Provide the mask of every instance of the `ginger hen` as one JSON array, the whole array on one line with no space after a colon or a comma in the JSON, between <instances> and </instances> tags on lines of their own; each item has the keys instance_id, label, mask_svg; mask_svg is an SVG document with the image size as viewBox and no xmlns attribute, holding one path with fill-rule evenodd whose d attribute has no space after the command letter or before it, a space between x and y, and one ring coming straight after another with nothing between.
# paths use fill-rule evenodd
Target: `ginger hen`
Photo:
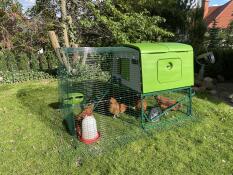
<instances>
[{"instance_id":1,"label":"ginger hen","mask_svg":"<svg viewBox=\"0 0 233 175\"><path fill-rule=\"evenodd\" d=\"M147 102L144 98L141 102L141 100L138 100L136 104L136 108L137 110L141 110L142 106L143 106L144 113L147 109Z\"/></svg>"},{"instance_id":2,"label":"ginger hen","mask_svg":"<svg viewBox=\"0 0 233 175\"><path fill-rule=\"evenodd\" d=\"M166 97L162 96L157 96L157 101L161 108L164 110L171 106L176 104L178 102L176 100L172 100ZM181 108L181 105L179 104L171 110L175 111L178 110Z\"/></svg>"},{"instance_id":3,"label":"ginger hen","mask_svg":"<svg viewBox=\"0 0 233 175\"><path fill-rule=\"evenodd\" d=\"M127 110L127 106L126 105L122 103L118 103L116 99L112 97L111 97L110 101L109 112L113 114L114 115L113 118L115 118L119 116L119 114L123 113Z\"/></svg>"}]
</instances>

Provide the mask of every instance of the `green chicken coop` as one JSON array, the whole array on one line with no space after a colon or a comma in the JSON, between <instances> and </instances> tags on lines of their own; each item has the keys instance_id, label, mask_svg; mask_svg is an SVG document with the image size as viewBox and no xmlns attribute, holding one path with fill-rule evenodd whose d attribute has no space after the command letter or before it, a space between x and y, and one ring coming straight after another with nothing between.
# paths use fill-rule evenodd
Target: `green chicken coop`
<instances>
[{"instance_id":1,"label":"green chicken coop","mask_svg":"<svg viewBox=\"0 0 233 175\"><path fill-rule=\"evenodd\" d=\"M66 61L66 66L61 66L60 73L60 100L63 105L62 109L65 120L67 120L69 132L73 135L75 135L76 122L75 117L83 111L85 107L91 104L93 105L93 113L96 119L97 125L100 131L100 134L109 133L114 131L107 131L110 127L112 121L117 127L119 122L119 128L124 128L126 122L130 125L140 126L145 129L158 126L161 123L179 118L180 115L187 117L192 116L192 96L193 94L192 87L194 83L194 69L193 48L189 45L178 43L160 43L142 43L128 44L115 47L91 47L69 48L62 48L61 51L65 55ZM116 105L124 104L125 109L118 110L119 118L112 120L113 113L110 109ZM115 98L116 103L111 106L110 99ZM76 93L78 99L74 100ZM109 134L105 134L105 139ZM124 124L120 126L122 121Z\"/></svg>"},{"instance_id":2,"label":"green chicken coop","mask_svg":"<svg viewBox=\"0 0 233 175\"><path fill-rule=\"evenodd\" d=\"M173 43L141 43L128 45L125 46L136 49L134 57L128 57L123 54L119 55L120 59L120 70L118 67L119 65L118 60L113 60L113 65L115 68L112 75L117 78L125 85L130 88L135 90L143 94L158 91L171 89L183 87L192 86L194 82L193 57L193 50L191 46L183 44Z\"/></svg>"}]
</instances>

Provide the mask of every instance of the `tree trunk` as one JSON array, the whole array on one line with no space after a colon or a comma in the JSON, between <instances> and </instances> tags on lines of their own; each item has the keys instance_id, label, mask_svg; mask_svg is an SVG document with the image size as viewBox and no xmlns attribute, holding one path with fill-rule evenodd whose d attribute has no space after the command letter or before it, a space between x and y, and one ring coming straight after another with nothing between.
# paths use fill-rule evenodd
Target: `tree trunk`
<instances>
[{"instance_id":1,"label":"tree trunk","mask_svg":"<svg viewBox=\"0 0 233 175\"><path fill-rule=\"evenodd\" d=\"M68 32L66 23L67 17L66 4L66 0L61 0L61 12L62 22L63 34L63 38L65 47L69 47L69 45Z\"/></svg>"},{"instance_id":2,"label":"tree trunk","mask_svg":"<svg viewBox=\"0 0 233 175\"><path fill-rule=\"evenodd\" d=\"M60 46L56 35L54 31L49 31L49 35L52 45L61 64L63 64L69 73L71 71L71 67L63 50L59 50L60 48Z\"/></svg>"}]
</instances>

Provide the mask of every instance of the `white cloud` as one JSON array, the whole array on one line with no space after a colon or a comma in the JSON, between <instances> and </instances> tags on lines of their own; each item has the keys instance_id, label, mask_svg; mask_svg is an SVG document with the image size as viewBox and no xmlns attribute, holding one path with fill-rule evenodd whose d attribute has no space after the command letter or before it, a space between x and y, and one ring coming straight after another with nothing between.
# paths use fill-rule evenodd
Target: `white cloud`
<instances>
[{"instance_id":1,"label":"white cloud","mask_svg":"<svg viewBox=\"0 0 233 175\"><path fill-rule=\"evenodd\" d=\"M35 4L35 0L23 0L28 4L26 5L31 6Z\"/></svg>"},{"instance_id":2,"label":"white cloud","mask_svg":"<svg viewBox=\"0 0 233 175\"><path fill-rule=\"evenodd\" d=\"M219 6L221 4L214 4L211 6Z\"/></svg>"}]
</instances>

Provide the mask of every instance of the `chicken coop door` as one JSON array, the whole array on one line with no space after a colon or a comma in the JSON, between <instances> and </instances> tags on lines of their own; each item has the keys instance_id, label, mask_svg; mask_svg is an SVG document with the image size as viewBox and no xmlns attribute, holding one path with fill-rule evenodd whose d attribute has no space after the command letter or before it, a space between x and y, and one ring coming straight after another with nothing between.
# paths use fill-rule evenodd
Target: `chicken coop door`
<instances>
[{"instance_id":1,"label":"chicken coop door","mask_svg":"<svg viewBox=\"0 0 233 175\"><path fill-rule=\"evenodd\" d=\"M120 73L123 79L130 81L130 60L126 58L121 58L120 61Z\"/></svg>"},{"instance_id":2,"label":"chicken coop door","mask_svg":"<svg viewBox=\"0 0 233 175\"><path fill-rule=\"evenodd\" d=\"M177 81L181 79L182 77L182 63L180 59L178 58L171 58L169 59L164 59L158 60L158 65L157 69L158 71L158 81L161 83L165 83Z\"/></svg>"}]
</instances>

